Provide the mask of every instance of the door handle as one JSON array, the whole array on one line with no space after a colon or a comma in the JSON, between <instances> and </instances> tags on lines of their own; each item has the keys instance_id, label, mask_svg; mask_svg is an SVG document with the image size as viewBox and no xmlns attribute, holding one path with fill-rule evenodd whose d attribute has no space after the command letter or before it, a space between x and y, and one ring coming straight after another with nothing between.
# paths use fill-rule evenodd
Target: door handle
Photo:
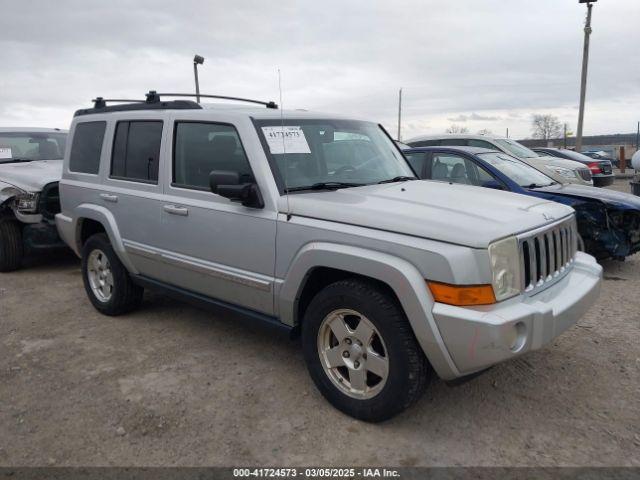
<instances>
[{"instance_id":1,"label":"door handle","mask_svg":"<svg viewBox=\"0 0 640 480\"><path fill-rule=\"evenodd\" d=\"M188 216L188 209L184 207L180 207L175 205L165 205L163 208L164 211L170 214L184 216Z\"/></svg>"},{"instance_id":2,"label":"door handle","mask_svg":"<svg viewBox=\"0 0 640 480\"><path fill-rule=\"evenodd\" d=\"M118 196L110 194L104 193L100 194L100 196L103 200L108 202L117 203L118 199Z\"/></svg>"}]
</instances>

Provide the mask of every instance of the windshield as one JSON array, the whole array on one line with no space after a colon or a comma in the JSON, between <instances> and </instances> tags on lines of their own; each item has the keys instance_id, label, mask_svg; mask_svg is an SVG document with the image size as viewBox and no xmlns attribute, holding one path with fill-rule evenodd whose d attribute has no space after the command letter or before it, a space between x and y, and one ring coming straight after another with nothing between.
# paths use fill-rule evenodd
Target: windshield
<instances>
[{"instance_id":1,"label":"windshield","mask_svg":"<svg viewBox=\"0 0 640 480\"><path fill-rule=\"evenodd\" d=\"M503 148L513 155L520 158L536 158L541 156L537 153L524 146L513 140L509 139L496 139L495 142L496 143Z\"/></svg>"},{"instance_id":2,"label":"windshield","mask_svg":"<svg viewBox=\"0 0 640 480\"><path fill-rule=\"evenodd\" d=\"M308 187L323 188L342 188L416 177L405 158L382 129L375 123L344 120L307 119L303 120L284 120L284 127L279 119L255 121L265 152L270 159L272 169L283 191L304 190Z\"/></svg>"},{"instance_id":3,"label":"windshield","mask_svg":"<svg viewBox=\"0 0 640 480\"><path fill-rule=\"evenodd\" d=\"M545 175L541 172L530 166L520 161L505 154L492 152L479 154L482 159L497 169L506 176L523 187L537 187L548 186L556 183L552 178Z\"/></svg>"},{"instance_id":4,"label":"windshield","mask_svg":"<svg viewBox=\"0 0 640 480\"><path fill-rule=\"evenodd\" d=\"M22 161L45 160L61 160L64 155L67 134L62 132L58 133L38 132L0 132L0 163Z\"/></svg>"}]
</instances>

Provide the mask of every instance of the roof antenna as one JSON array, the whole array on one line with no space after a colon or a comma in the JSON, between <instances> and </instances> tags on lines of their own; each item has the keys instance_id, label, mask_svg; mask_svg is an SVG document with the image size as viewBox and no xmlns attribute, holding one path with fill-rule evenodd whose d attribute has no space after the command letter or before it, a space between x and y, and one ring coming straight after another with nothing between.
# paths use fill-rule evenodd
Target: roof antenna
<instances>
[{"instance_id":1,"label":"roof antenna","mask_svg":"<svg viewBox=\"0 0 640 480\"><path fill-rule=\"evenodd\" d=\"M283 115L284 107L282 97L282 91L281 72L278 67L278 75L279 97L280 108L281 130L282 144L283 148L283 152L285 163L285 172L284 176L285 184L285 191L287 206L287 214L286 216L288 222L291 218L291 213L288 188L289 188L288 181L288 157L286 151L286 147L284 125L284 119Z\"/></svg>"}]
</instances>

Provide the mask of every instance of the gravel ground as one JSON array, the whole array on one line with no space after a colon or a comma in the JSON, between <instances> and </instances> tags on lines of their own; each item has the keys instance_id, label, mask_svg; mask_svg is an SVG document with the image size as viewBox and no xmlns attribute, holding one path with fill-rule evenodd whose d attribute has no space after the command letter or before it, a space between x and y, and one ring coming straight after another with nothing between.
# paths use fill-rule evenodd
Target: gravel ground
<instances>
[{"instance_id":1,"label":"gravel ground","mask_svg":"<svg viewBox=\"0 0 640 480\"><path fill-rule=\"evenodd\" d=\"M314 388L304 366L299 344L154 294L147 294L142 308L133 314L115 318L101 316L92 308L83 291L78 260L66 254L33 260L28 269L0 276L0 466L65 465L325 465L527 465L640 466L640 254L621 262L606 262L604 287L598 302L581 321L545 349L498 366L464 385L452 388L435 379L421 402L386 424L372 425L351 419L333 409ZM628 191L628 181L618 181L615 188Z\"/></svg>"}]
</instances>

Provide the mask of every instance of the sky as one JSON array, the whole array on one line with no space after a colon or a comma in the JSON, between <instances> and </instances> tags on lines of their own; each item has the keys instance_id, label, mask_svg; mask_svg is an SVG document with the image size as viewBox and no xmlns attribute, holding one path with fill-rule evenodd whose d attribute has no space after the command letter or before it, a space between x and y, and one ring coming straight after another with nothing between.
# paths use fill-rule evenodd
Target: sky
<instances>
[{"instance_id":1,"label":"sky","mask_svg":"<svg viewBox=\"0 0 640 480\"><path fill-rule=\"evenodd\" d=\"M532 114L554 114L574 132L577 124L585 6L574 0L393 0L256 1L184 0L178 1L0 0L0 126L68 127L75 109L89 107L91 98L142 98L145 91L194 92L192 55L206 57L199 71L201 92L279 101L278 73L280 69L283 107L331 112L382 123L395 136L397 132L398 89L403 88L402 138L443 132L453 123L474 132L485 130L518 138L530 137ZM599 0L594 6L584 135L634 132L640 117L640 0Z\"/></svg>"}]
</instances>

